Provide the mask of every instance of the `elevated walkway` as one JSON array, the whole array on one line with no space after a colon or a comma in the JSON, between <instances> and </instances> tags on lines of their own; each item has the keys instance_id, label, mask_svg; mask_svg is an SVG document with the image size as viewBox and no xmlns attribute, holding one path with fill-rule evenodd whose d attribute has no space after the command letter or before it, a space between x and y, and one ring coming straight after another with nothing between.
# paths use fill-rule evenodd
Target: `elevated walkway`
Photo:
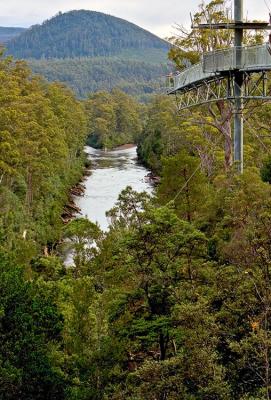
<instances>
[{"instance_id":1,"label":"elevated walkway","mask_svg":"<svg viewBox=\"0 0 271 400\"><path fill-rule=\"evenodd\" d=\"M169 76L169 84L168 93L173 94L177 92L185 92L209 82L223 79L231 73L231 71L239 70L250 73L254 72L271 70L271 49L269 44L264 45L244 47L234 47L229 49L221 50L204 54L201 62L186 69L176 74Z\"/></svg>"},{"instance_id":2,"label":"elevated walkway","mask_svg":"<svg viewBox=\"0 0 271 400\"><path fill-rule=\"evenodd\" d=\"M168 93L174 93L178 91L186 91L195 86L200 85L206 80L210 81L216 77L217 73L204 72L203 67L203 63L201 62L190 67L178 73L169 76L168 83L169 88L168 89Z\"/></svg>"}]
</instances>

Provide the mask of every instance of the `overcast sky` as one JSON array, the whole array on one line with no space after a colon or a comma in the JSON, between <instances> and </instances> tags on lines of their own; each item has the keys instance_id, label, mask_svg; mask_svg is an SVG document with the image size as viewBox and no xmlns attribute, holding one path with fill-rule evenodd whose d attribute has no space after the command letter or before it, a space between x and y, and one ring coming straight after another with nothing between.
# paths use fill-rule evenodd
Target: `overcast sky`
<instances>
[{"instance_id":1,"label":"overcast sky","mask_svg":"<svg viewBox=\"0 0 271 400\"><path fill-rule=\"evenodd\" d=\"M54 15L59 11L63 12L75 9L85 9L99 11L123 18L140 26L162 37L170 36L174 31L172 26L176 23L180 23L189 26L189 12L196 12L199 0L0 0L0 26L17 26L28 27L34 24L40 23ZM268 9L265 2L271 7L271 0L244 0L245 14L251 19L263 19L268 20Z\"/></svg>"}]
</instances>

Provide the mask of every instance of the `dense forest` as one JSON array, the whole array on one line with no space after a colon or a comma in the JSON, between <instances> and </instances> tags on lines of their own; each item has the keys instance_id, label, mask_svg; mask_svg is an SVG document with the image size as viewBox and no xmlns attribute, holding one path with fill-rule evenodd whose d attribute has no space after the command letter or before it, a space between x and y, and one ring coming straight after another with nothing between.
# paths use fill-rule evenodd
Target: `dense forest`
<instances>
[{"instance_id":1,"label":"dense forest","mask_svg":"<svg viewBox=\"0 0 271 400\"><path fill-rule=\"evenodd\" d=\"M13 40L9 41L7 45L7 52L17 58L23 58L28 60L33 72L40 74L50 81L57 81L67 84L81 98L87 98L89 93L101 90L111 90L116 86L129 94L136 95L143 99L156 90L161 86L161 77L167 74L167 53L170 47L165 41L135 25L124 20L100 13L81 10L58 15L40 25L32 27Z\"/></svg>"},{"instance_id":2,"label":"dense forest","mask_svg":"<svg viewBox=\"0 0 271 400\"><path fill-rule=\"evenodd\" d=\"M151 51L146 60L141 60L141 56L134 60L131 56L109 57L103 58L99 57L74 59L38 60L29 60L29 64L33 72L44 76L49 81L59 81L69 86L76 94L80 98L87 98L89 93L104 90L111 91L113 88L117 87L129 94L137 97L144 102L159 89L160 91L163 84L163 78L167 73L169 69L166 63L161 61L154 62L147 59L153 57L154 61L157 55L156 51Z\"/></svg>"},{"instance_id":3,"label":"dense forest","mask_svg":"<svg viewBox=\"0 0 271 400\"><path fill-rule=\"evenodd\" d=\"M165 41L145 30L125 20L98 12L83 10L75 10L64 14L60 13L56 16L46 21L41 25L35 25L8 43L8 50L15 58L28 58L41 59L86 57L109 56L115 55L126 49L132 50L143 49L160 49L161 53L165 55L170 46Z\"/></svg>"},{"instance_id":4,"label":"dense forest","mask_svg":"<svg viewBox=\"0 0 271 400\"><path fill-rule=\"evenodd\" d=\"M142 120L141 116L144 111L144 107L135 101L134 99L118 89L114 89L111 93L105 92L98 92L89 96L89 98L85 103L85 105L88 117L88 137L87 144L96 148L102 148L111 149L124 144L137 142L138 138L142 131Z\"/></svg>"},{"instance_id":5,"label":"dense forest","mask_svg":"<svg viewBox=\"0 0 271 400\"><path fill-rule=\"evenodd\" d=\"M15 251L25 246L25 258L29 259L39 251L39 246L55 240L59 237L60 215L66 198L65 194L73 183L77 181L81 173L81 165L84 160L83 149L87 134L87 120L83 105L78 102L70 91L58 84L48 85L39 78L33 76L24 62L14 62L9 58L1 58L1 114L0 118L1 130L0 152L1 212L1 245Z\"/></svg>"},{"instance_id":6,"label":"dense forest","mask_svg":"<svg viewBox=\"0 0 271 400\"><path fill-rule=\"evenodd\" d=\"M60 84L49 84L32 74L25 63L2 56L0 63L0 263L0 398L4 400L26 399L103 400L269 400L271 395L271 170L270 133L271 103L250 103L245 110L245 173L237 174L232 158L232 104L222 101L177 114L174 99L163 95L154 96L149 104L142 106L118 89L91 94L86 101L78 101L71 92ZM88 137L97 146L111 146L133 139L137 141L139 157L162 178L152 197L145 193L136 193L128 186L120 195L118 201L107 214L111 226L105 233L95 224L84 218L78 218L64 224L60 217L70 189L80 178L85 162L83 148ZM198 51L206 46L217 46L217 37L211 31L197 36L193 30L186 36L172 39L179 45L168 54L176 66L181 66L184 58L197 63ZM214 0L200 8L194 18L202 18L207 12L219 23L226 18L226 0ZM66 268L59 253L66 242L73 249L74 265ZM222 36L218 43L225 46L231 38ZM260 42L260 36L247 39Z\"/></svg>"},{"instance_id":7,"label":"dense forest","mask_svg":"<svg viewBox=\"0 0 271 400\"><path fill-rule=\"evenodd\" d=\"M53 269L48 259L42 258L59 239L62 233L62 223L61 216L64 205L67 201L69 189L79 180L84 162L83 148L87 134L87 120L83 105L78 102L70 91L58 84L47 84L39 78L33 76L24 62L2 57L0 61L1 90L0 141L0 248L1 302L0 333L1 339L0 362L0 399L26 399L51 398L60 390L55 386L61 377L56 366L51 363L50 359L57 350L63 318L57 309L51 287L42 278L42 271L56 277L63 269L59 260L52 258Z\"/></svg>"}]
</instances>

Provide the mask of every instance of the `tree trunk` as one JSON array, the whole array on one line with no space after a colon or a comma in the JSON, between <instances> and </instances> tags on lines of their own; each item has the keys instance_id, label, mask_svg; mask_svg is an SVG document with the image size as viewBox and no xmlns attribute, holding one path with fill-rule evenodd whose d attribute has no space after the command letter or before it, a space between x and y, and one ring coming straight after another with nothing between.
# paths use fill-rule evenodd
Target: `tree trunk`
<instances>
[{"instance_id":1,"label":"tree trunk","mask_svg":"<svg viewBox=\"0 0 271 400\"><path fill-rule=\"evenodd\" d=\"M232 150L233 144L232 135L231 122L232 114L233 114L231 105L226 104L225 101L220 101L218 102L217 103L217 107L219 111L221 117L221 121L216 121L218 127L224 137L224 157L225 169L227 173L231 168L233 164L233 159Z\"/></svg>"},{"instance_id":2,"label":"tree trunk","mask_svg":"<svg viewBox=\"0 0 271 400\"><path fill-rule=\"evenodd\" d=\"M188 222L190 223L191 221L191 212L190 197L188 179L190 178L188 178L186 169L183 170L183 175L186 185L185 189L186 205L187 205L186 210L186 217Z\"/></svg>"},{"instance_id":3,"label":"tree trunk","mask_svg":"<svg viewBox=\"0 0 271 400\"><path fill-rule=\"evenodd\" d=\"M166 355L167 347L169 338L169 334L165 335L162 333L161 332L159 337L160 353L160 360L163 361L166 359Z\"/></svg>"},{"instance_id":4,"label":"tree trunk","mask_svg":"<svg viewBox=\"0 0 271 400\"><path fill-rule=\"evenodd\" d=\"M32 172L29 168L27 171L27 184L26 199L26 203L29 210L31 210L33 199L33 194L32 177Z\"/></svg>"}]
</instances>

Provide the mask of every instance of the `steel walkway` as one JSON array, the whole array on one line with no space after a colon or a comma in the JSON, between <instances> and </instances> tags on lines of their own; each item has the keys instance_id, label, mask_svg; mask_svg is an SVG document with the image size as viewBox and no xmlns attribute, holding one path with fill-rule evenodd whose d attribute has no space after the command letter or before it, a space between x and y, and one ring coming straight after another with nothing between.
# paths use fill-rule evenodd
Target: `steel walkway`
<instances>
[{"instance_id":1,"label":"steel walkway","mask_svg":"<svg viewBox=\"0 0 271 400\"><path fill-rule=\"evenodd\" d=\"M271 49L269 44L246 47L234 47L229 49L221 50L204 54L201 62L190 67L178 73L170 75L168 78L168 94L180 93L185 92L209 82L224 78L234 71L238 70L249 73L271 70Z\"/></svg>"}]
</instances>

